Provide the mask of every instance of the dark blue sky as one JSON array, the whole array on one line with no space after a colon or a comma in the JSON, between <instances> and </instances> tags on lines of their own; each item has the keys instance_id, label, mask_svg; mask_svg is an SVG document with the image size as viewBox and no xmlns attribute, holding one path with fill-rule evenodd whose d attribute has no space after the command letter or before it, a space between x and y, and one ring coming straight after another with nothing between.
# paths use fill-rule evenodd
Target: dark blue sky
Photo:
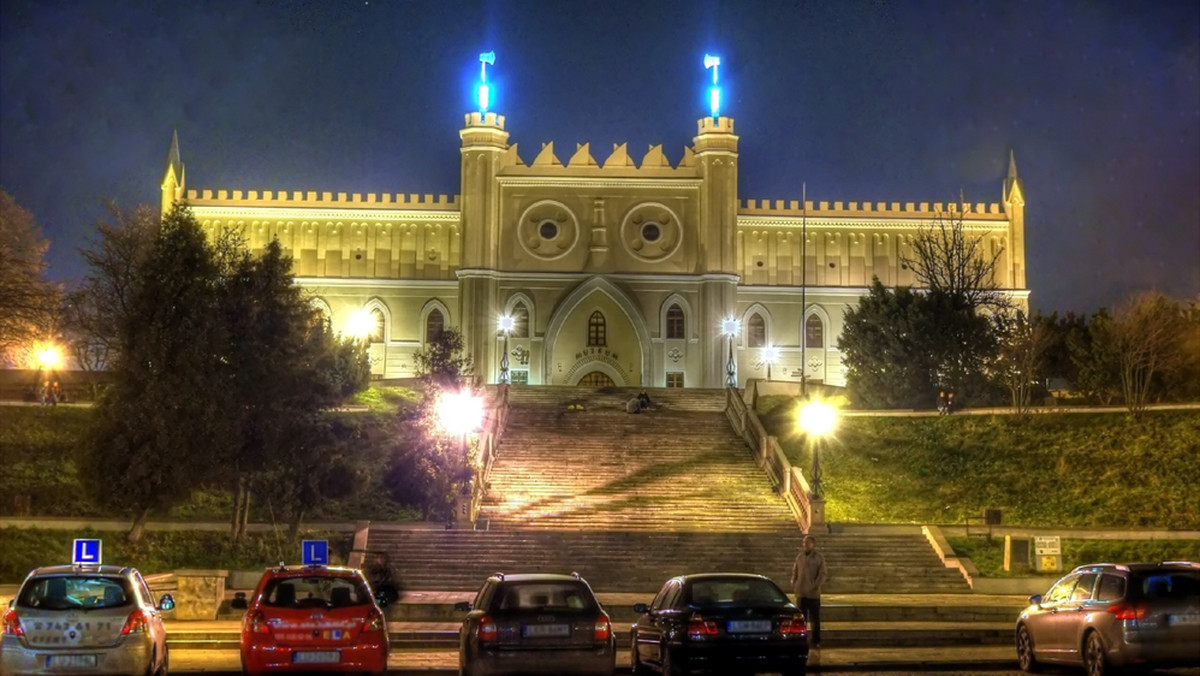
<instances>
[{"instance_id":1,"label":"dark blue sky","mask_svg":"<svg viewBox=\"0 0 1200 676\"><path fill-rule=\"evenodd\" d=\"M0 8L0 186L36 216L51 241L51 277L70 280L84 273L78 252L90 236L108 198L124 207L157 202L171 131L178 128L190 188L457 193L458 137L482 50L496 50L496 103L527 163L544 141L554 141L564 162L578 142L590 141L600 162L614 142L628 142L635 162L649 143L660 143L676 163L705 111L703 53L721 54L727 113L741 135L740 198L798 199L804 181L811 200L950 201L962 190L969 202L998 201L1009 148L1014 148L1027 193L1028 278L1036 308L1091 311L1149 287L1192 300L1200 294L1200 3L1190 0L1135 3L947 0L943 2L635 1L426 2L422 1L200 2L4 0Z\"/></svg>"}]
</instances>

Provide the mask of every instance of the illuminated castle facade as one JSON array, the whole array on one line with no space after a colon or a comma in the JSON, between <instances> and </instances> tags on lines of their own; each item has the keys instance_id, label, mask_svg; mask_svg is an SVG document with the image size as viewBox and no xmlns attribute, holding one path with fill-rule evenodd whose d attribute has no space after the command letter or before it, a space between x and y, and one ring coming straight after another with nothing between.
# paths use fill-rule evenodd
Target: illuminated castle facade
<instances>
[{"instance_id":1,"label":"illuminated castle facade","mask_svg":"<svg viewBox=\"0 0 1200 676\"><path fill-rule=\"evenodd\" d=\"M738 140L731 117L703 117L681 161L672 167L657 145L636 160L623 143L598 162L587 143L576 147L564 165L549 142L527 163L521 158L500 114L468 113L461 131L461 182L457 196L191 189L175 140L162 186L162 210L184 199L210 234L232 228L241 231L255 251L276 238L293 258L296 276L339 331L349 332L355 320L365 318L374 376L398 379L414 375L413 353L445 327L459 327L484 382L499 382L506 339L497 327L500 316L514 319L507 341L509 375L514 384L723 387L729 373L731 344L737 384L766 376L765 355L776 353L771 379L844 385L844 369L836 345L846 308L854 305L876 275L887 286L914 284L913 274L903 263L915 233L943 213L961 208L966 230L984 239L986 252L1001 251L996 281L1019 302L1027 300L1023 187L1011 159L1000 203L981 204L762 201L740 200Z\"/></svg>"}]
</instances>

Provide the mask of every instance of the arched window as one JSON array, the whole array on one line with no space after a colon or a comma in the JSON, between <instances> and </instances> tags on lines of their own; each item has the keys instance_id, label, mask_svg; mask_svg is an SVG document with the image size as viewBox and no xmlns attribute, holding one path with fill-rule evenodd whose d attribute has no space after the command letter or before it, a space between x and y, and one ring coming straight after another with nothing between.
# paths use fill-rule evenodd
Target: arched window
<instances>
[{"instance_id":1,"label":"arched window","mask_svg":"<svg viewBox=\"0 0 1200 676\"><path fill-rule=\"evenodd\" d=\"M603 314L599 311L594 311L589 318L588 327L588 346L606 346L606 323Z\"/></svg>"},{"instance_id":2,"label":"arched window","mask_svg":"<svg viewBox=\"0 0 1200 676\"><path fill-rule=\"evenodd\" d=\"M529 315L528 310L523 302L519 302L514 305L511 315L513 319L513 329L510 335L515 338L528 338L530 334L529 319Z\"/></svg>"},{"instance_id":3,"label":"arched window","mask_svg":"<svg viewBox=\"0 0 1200 676\"><path fill-rule=\"evenodd\" d=\"M678 304L673 304L668 309L666 315L666 339L684 339L685 335L685 320L684 313Z\"/></svg>"},{"instance_id":4,"label":"arched window","mask_svg":"<svg viewBox=\"0 0 1200 676\"><path fill-rule=\"evenodd\" d=\"M747 327L747 347L753 348L766 347L766 328L764 319L760 314L756 313L748 318Z\"/></svg>"},{"instance_id":5,"label":"arched window","mask_svg":"<svg viewBox=\"0 0 1200 676\"><path fill-rule=\"evenodd\" d=\"M438 309L434 309L427 315L425 337L426 343L434 342L440 337L444 329L444 318L442 312Z\"/></svg>"},{"instance_id":6,"label":"arched window","mask_svg":"<svg viewBox=\"0 0 1200 676\"><path fill-rule=\"evenodd\" d=\"M805 323L805 347L811 349L823 349L825 345L824 338L823 324L819 315L809 315Z\"/></svg>"},{"instance_id":7,"label":"arched window","mask_svg":"<svg viewBox=\"0 0 1200 676\"><path fill-rule=\"evenodd\" d=\"M385 331L385 319L382 311L378 308L373 308L370 312L370 330L368 334L369 343L380 343L384 341Z\"/></svg>"}]
</instances>

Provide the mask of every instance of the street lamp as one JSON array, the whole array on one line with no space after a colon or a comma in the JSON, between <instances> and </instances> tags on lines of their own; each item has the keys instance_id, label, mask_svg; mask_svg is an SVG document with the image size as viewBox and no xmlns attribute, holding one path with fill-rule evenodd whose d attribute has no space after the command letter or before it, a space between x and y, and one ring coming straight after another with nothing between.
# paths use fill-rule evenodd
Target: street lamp
<instances>
[{"instance_id":1,"label":"street lamp","mask_svg":"<svg viewBox=\"0 0 1200 676\"><path fill-rule=\"evenodd\" d=\"M37 346L35 357L39 369L46 372L54 371L58 368L62 361L62 357L60 349L56 345L49 343L45 343Z\"/></svg>"},{"instance_id":2,"label":"street lamp","mask_svg":"<svg viewBox=\"0 0 1200 676\"><path fill-rule=\"evenodd\" d=\"M722 333L728 338L728 361L726 367L727 371L726 376L726 386L736 388L737 384L736 365L733 348L735 338L740 330L740 321L731 317L722 320Z\"/></svg>"},{"instance_id":3,"label":"street lamp","mask_svg":"<svg viewBox=\"0 0 1200 676\"><path fill-rule=\"evenodd\" d=\"M822 402L815 401L806 404L800 409L799 420L800 427L805 431L812 445L813 453L813 463L810 481L811 495L816 498L823 498L823 492L821 486L820 449L822 440L833 432L836 426L837 420L836 412L833 406Z\"/></svg>"},{"instance_id":4,"label":"street lamp","mask_svg":"<svg viewBox=\"0 0 1200 676\"><path fill-rule=\"evenodd\" d=\"M364 340L368 340L375 328L375 319L372 313L364 309L360 309L351 315L348 322L348 333L356 338Z\"/></svg>"},{"instance_id":5,"label":"street lamp","mask_svg":"<svg viewBox=\"0 0 1200 676\"><path fill-rule=\"evenodd\" d=\"M779 351L777 347L773 346L768 346L763 348L761 358L763 363L765 363L767 367L767 381L770 382L771 378L771 366L779 360Z\"/></svg>"},{"instance_id":6,"label":"street lamp","mask_svg":"<svg viewBox=\"0 0 1200 676\"><path fill-rule=\"evenodd\" d=\"M503 315L498 318L498 330L502 333L504 338L502 356L500 364L500 383L508 385L511 382L508 356L509 336L515 327L515 319L509 315Z\"/></svg>"}]
</instances>

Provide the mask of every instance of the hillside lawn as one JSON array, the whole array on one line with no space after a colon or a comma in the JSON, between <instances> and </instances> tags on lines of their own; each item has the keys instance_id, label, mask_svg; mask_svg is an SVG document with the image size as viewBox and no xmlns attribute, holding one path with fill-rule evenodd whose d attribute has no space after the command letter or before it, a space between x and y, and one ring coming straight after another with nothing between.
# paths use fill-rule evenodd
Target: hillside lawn
<instances>
[{"instance_id":1,"label":"hillside lawn","mask_svg":"<svg viewBox=\"0 0 1200 676\"><path fill-rule=\"evenodd\" d=\"M1004 537L950 537L946 539L958 556L968 557L983 577L1017 577L1040 576L1047 578L1047 588L1065 572L1077 566L1102 562L1121 563L1173 561L1200 561L1200 540L1096 540L1062 539L1062 572L1054 573L1003 571Z\"/></svg>"},{"instance_id":2,"label":"hillside lawn","mask_svg":"<svg viewBox=\"0 0 1200 676\"><path fill-rule=\"evenodd\" d=\"M968 517L979 517L985 507L1001 509L1003 525L1091 528L1144 528L1200 529L1200 411L1150 411L1137 418L1121 413L1053 413L1030 415L973 415L902 417L841 416L833 436L822 443L821 462L827 522L961 524ZM760 397L757 411L769 434L775 435L789 460L809 476L813 457L797 427L795 397Z\"/></svg>"}]
</instances>

